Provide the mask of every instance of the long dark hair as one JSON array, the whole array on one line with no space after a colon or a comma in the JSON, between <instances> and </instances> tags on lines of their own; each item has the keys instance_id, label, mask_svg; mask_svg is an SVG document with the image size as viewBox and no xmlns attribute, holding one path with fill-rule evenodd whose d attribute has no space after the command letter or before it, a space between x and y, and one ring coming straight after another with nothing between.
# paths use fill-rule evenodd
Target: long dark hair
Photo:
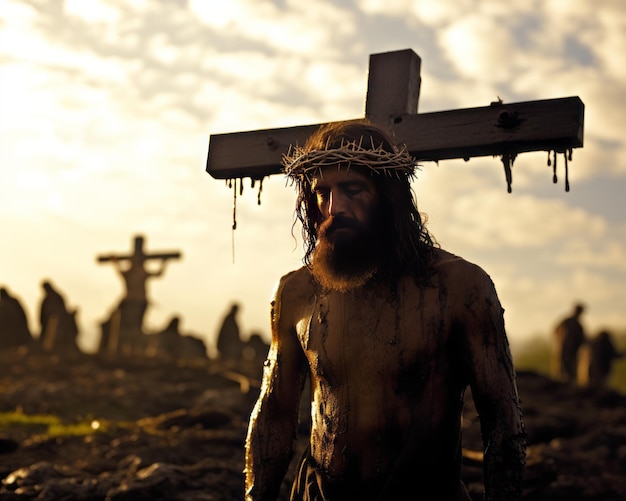
<instances>
[{"instance_id":1,"label":"long dark hair","mask_svg":"<svg viewBox=\"0 0 626 501\"><path fill-rule=\"evenodd\" d=\"M386 250L380 272L389 279L394 280L405 274L413 275L417 280L427 280L431 273L431 266L434 250L438 245L426 228L426 216L419 213L413 190L410 184L413 177L412 171L370 171L379 194L383 235ZM304 151L323 150L339 148L345 143L356 142L362 144L363 148L381 148L391 153L397 151L392 140L387 133L365 121L349 121L345 122L335 122L321 126L307 141L304 147ZM310 267L313 252L317 242L319 225L324 219L318 208L315 194L312 189L310 176L301 176L295 179L298 190L295 213L302 226L302 232L305 254L303 259L305 266ZM353 163L358 164L358 156Z\"/></svg>"}]
</instances>

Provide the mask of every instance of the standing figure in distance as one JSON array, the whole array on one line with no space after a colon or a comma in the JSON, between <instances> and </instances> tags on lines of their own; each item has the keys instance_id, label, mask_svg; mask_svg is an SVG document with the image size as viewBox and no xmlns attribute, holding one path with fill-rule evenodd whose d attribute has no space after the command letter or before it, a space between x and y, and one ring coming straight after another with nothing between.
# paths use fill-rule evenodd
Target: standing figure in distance
<instances>
[{"instance_id":1,"label":"standing figure in distance","mask_svg":"<svg viewBox=\"0 0 626 501\"><path fill-rule=\"evenodd\" d=\"M439 248L426 229L409 186L417 166L404 147L398 149L384 131L362 121L323 125L302 148L297 147L284 158L285 171L298 188L296 214L301 223L305 245L304 266L280 278L273 297L271 316L272 338L259 397L251 416L246 443L246 500L275 500L291 459L298 423L299 402L307 374L311 382L311 430L308 448L299 465L291 490L292 501L394 500L399 499L441 500L470 500L461 478L461 426L464 392L469 385L480 417L484 446L485 499L515 501L521 496L525 454L525 438L514 368L505 331L503 311L490 277L479 267Z\"/></svg>"},{"instance_id":2,"label":"standing figure in distance","mask_svg":"<svg viewBox=\"0 0 626 501\"><path fill-rule=\"evenodd\" d=\"M553 374L556 378L564 380L569 382L576 383L577 379L579 351L586 339L585 332L580 320L585 308L582 303L575 304L573 313L559 322L554 330L553 349Z\"/></svg>"},{"instance_id":3,"label":"standing figure in distance","mask_svg":"<svg viewBox=\"0 0 626 501\"><path fill-rule=\"evenodd\" d=\"M13 348L21 346L28 346L32 344L33 338L28 325L27 315L21 302L17 297L10 294L7 288L0 286L0 349Z\"/></svg>"},{"instance_id":4,"label":"standing figure in distance","mask_svg":"<svg viewBox=\"0 0 626 501\"><path fill-rule=\"evenodd\" d=\"M607 330L601 330L596 336L588 339L586 345L581 346L581 355L579 358L579 366L578 381L581 386L587 386L591 388L599 390L607 388L614 362L618 359L624 357L624 353L616 349L612 339L612 334Z\"/></svg>"},{"instance_id":5,"label":"standing figure in distance","mask_svg":"<svg viewBox=\"0 0 626 501\"><path fill-rule=\"evenodd\" d=\"M64 296L55 288L49 280L45 280L41 283L44 293L44 297L41 302L40 307L40 329L39 342L42 348L47 351L57 351L63 354L74 354L80 351L77 344L78 328L76 320L77 310L68 311L66 305Z\"/></svg>"},{"instance_id":6,"label":"standing figure in distance","mask_svg":"<svg viewBox=\"0 0 626 501\"><path fill-rule=\"evenodd\" d=\"M239 304L235 302L231 304L230 310L223 320L217 335L217 347L219 358L225 361L235 362L239 362L242 355L243 348L237 316L240 308Z\"/></svg>"}]
</instances>

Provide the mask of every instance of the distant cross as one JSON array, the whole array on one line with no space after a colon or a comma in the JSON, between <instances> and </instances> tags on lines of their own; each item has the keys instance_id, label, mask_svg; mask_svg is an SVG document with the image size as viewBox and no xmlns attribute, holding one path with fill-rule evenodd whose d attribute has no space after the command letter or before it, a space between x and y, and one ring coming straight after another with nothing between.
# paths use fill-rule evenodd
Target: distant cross
<instances>
[{"instance_id":1,"label":"distant cross","mask_svg":"<svg viewBox=\"0 0 626 501\"><path fill-rule=\"evenodd\" d=\"M136 235L134 238L134 248L132 254L124 254L118 255L110 254L98 256L97 261L101 263L113 261L127 261L134 260L143 262L156 259L162 260L177 259L181 258L181 253L177 251L157 253L146 254L143 249L144 237L140 235Z\"/></svg>"},{"instance_id":2,"label":"distant cross","mask_svg":"<svg viewBox=\"0 0 626 501\"><path fill-rule=\"evenodd\" d=\"M146 254L143 249L144 237L138 234L134 240L134 249L132 254L120 255L111 254L98 256L97 261L101 263L112 262L124 281L126 289L125 295L109 319L109 331L106 336L107 340L100 344L108 353L117 353L121 351L131 354L142 351L144 342L143 333L143 318L148 305L146 283L149 278L161 276L164 270L166 262L171 259L177 259L181 257L181 252L167 252ZM145 261L161 260L161 268L156 271L150 271L145 268Z\"/></svg>"},{"instance_id":3,"label":"distant cross","mask_svg":"<svg viewBox=\"0 0 626 501\"><path fill-rule=\"evenodd\" d=\"M406 50L370 55L370 60L365 115L371 122L388 130L398 144L405 144L416 161L434 161L485 156L499 156L504 166L507 189L511 193L511 168L517 154L533 151L548 151L548 164L553 166L553 182L557 182L556 171L557 153L564 155L565 169L565 189L569 192L568 165L572 150L583 146L584 104L578 97L572 97L504 104L499 99L490 106L417 114L421 79L420 75L421 59L414 51ZM281 172L281 158L293 144L304 145L307 139L321 124L210 135L206 171L217 179L235 180L235 198L237 190L236 179L250 177L253 183L267 176Z\"/></svg>"}]
</instances>

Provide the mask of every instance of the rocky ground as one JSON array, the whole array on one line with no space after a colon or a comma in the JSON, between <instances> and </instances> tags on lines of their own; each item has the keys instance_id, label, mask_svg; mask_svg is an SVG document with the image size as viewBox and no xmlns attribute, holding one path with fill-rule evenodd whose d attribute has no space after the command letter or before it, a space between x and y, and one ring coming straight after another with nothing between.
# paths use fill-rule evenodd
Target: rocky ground
<instances>
[{"instance_id":1,"label":"rocky ground","mask_svg":"<svg viewBox=\"0 0 626 501\"><path fill-rule=\"evenodd\" d=\"M46 354L18 351L0 354L0 413L58 416L66 425L81 423L98 427L96 433L77 432L72 435L53 435L31 423L7 427L0 419L0 500L111 500L233 501L243 499L243 446L248 416L258 391L259 366L226 367L210 360L169 362L152 360L110 360L91 355L62 358ZM520 372L518 378L529 441L524 500L626 500L626 396L611 391L592 393L553 381L531 372ZM463 476L474 499L480 499L482 488L480 455L467 452ZM476 414L468 396L464 447L469 451L480 450L480 438ZM287 500L289 479L285 480L281 500Z\"/></svg>"}]
</instances>

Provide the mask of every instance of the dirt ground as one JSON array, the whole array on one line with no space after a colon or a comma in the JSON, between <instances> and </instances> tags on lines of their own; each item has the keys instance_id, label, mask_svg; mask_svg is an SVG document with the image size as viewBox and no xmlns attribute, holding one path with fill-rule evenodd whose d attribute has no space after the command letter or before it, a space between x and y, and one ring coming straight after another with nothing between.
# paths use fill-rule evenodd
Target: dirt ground
<instances>
[{"instance_id":1,"label":"dirt ground","mask_svg":"<svg viewBox=\"0 0 626 501\"><path fill-rule=\"evenodd\" d=\"M151 359L109 359L87 354L66 357L16 350L0 354L0 413L57 416L64 425L79 424L97 429L91 433L50 436L43 425L0 426L0 500L140 500L231 501L243 499L243 448L248 416L256 398L261 368L258 364L226 366L213 360L201 359L175 362ZM626 499L626 396L612 391L592 392L560 383L531 372L520 372L517 377L528 436L525 500L596 500L609 501ZM482 479L480 454L467 453L462 475L474 499L482 499ZM481 448L478 420L469 395L465 412L464 449L476 452ZM285 479L280 500L287 500L291 473ZM304 434L297 443L300 448L306 440Z\"/></svg>"}]
</instances>

